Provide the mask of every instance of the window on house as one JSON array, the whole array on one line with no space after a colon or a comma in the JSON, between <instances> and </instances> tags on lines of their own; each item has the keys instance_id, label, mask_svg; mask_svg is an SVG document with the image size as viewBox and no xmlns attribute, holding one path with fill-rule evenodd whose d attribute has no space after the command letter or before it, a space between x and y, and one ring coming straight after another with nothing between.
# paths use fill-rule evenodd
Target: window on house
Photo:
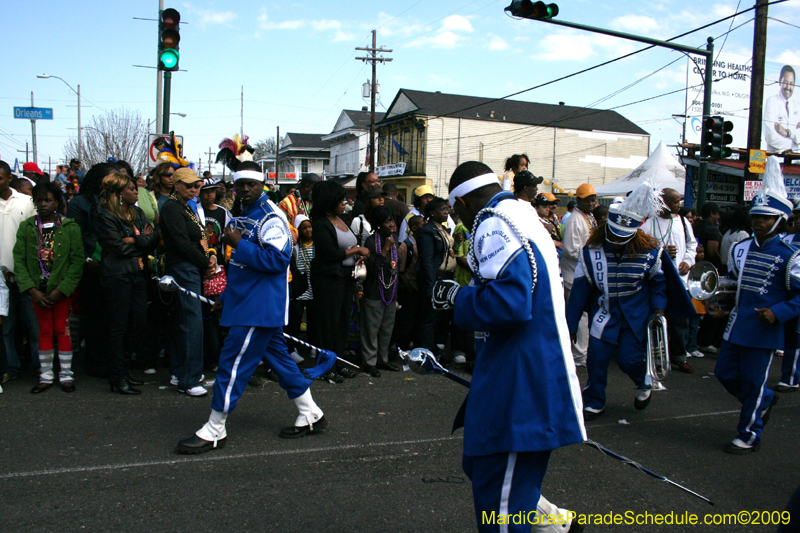
<instances>
[{"instance_id":1,"label":"window on house","mask_svg":"<svg viewBox=\"0 0 800 533\"><path fill-rule=\"evenodd\" d=\"M301 173L307 173L309 172L308 167L308 161L307 159L303 159L301 162Z\"/></svg>"}]
</instances>

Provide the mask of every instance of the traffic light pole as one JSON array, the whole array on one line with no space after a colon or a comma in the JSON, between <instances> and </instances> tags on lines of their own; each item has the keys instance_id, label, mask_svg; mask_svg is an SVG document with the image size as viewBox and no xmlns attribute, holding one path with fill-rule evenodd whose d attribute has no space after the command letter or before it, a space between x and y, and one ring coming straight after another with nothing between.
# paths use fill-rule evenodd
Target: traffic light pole
<instances>
[{"instance_id":1,"label":"traffic light pole","mask_svg":"<svg viewBox=\"0 0 800 533\"><path fill-rule=\"evenodd\" d=\"M704 74L704 87L703 118L704 120L711 115L712 84L713 74L713 59L714 41L713 37L708 37L706 50L708 54L706 57L706 66ZM708 162L702 150L699 165L698 188L697 190L696 207L698 214L706 200L707 186ZM706 146L706 139L701 139L701 146ZM705 127L702 134L705 138Z\"/></svg>"},{"instance_id":2,"label":"traffic light pole","mask_svg":"<svg viewBox=\"0 0 800 533\"><path fill-rule=\"evenodd\" d=\"M607 35L679 51L703 56L706 60L706 67L704 75L704 86L703 119L709 117L711 113L712 84L713 72L713 38L709 37L705 49L693 47L672 42L659 40L637 35L555 19L532 19L555 25ZM698 209L705 203L707 182L708 162L702 156L699 163L698 190L696 204ZM705 139L701 139L701 145L705 145Z\"/></svg>"},{"instance_id":3,"label":"traffic light pole","mask_svg":"<svg viewBox=\"0 0 800 533\"><path fill-rule=\"evenodd\" d=\"M163 73L164 81L163 79L164 86L163 107L162 134L169 134L170 131L169 126L170 106L171 84L171 79L172 75L171 71L164 71Z\"/></svg>"}]
</instances>

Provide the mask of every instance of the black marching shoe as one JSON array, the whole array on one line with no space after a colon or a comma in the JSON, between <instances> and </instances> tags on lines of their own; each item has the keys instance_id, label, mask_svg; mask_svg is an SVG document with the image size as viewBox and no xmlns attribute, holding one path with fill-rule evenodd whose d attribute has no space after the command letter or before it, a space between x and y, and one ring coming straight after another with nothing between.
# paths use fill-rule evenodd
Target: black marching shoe
<instances>
[{"instance_id":1,"label":"black marching shoe","mask_svg":"<svg viewBox=\"0 0 800 533\"><path fill-rule=\"evenodd\" d=\"M400 371L400 367L392 363L388 362L386 363L379 363L377 364L377 368L393 372L397 372Z\"/></svg>"},{"instance_id":2,"label":"black marching shoe","mask_svg":"<svg viewBox=\"0 0 800 533\"><path fill-rule=\"evenodd\" d=\"M291 439L300 438L307 435L320 434L328 425L328 420L323 415L312 427L308 425L304 426L294 426L285 428L279 433L279 437L286 439Z\"/></svg>"},{"instance_id":3,"label":"black marching shoe","mask_svg":"<svg viewBox=\"0 0 800 533\"><path fill-rule=\"evenodd\" d=\"M130 385L133 386L140 386L144 385L144 381L139 380L135 379L131 376L129 372L126 371L125 377L125 381Z\"/></svg>"},{"instance_id":4,"label":"black marching shoe","mask_svg":"<svg viewBox=\"0 0 800 533\"><path fill-rule=\"evenodd\" d=\"M605 413L605 409L601 409L601 410L596 412L586 409L583 410L584 421L586 422L594 420L601 416Z\"/></svg>"},{"instance_id":5,"label":"black marching shoe","mask_svg":"<svg viewBox=\"0 0 800 533\"><path fill-rule=\"evenodd\" d=\"M124 378L118 381L110 381L110 387L112 392L117 392L123 395L137 395L141 394L141 390L134 389Z\"/></svg>"},{"instance_id":6,"label":"black marching shoe","mask_svg":"<svg viewBox=\"0 0 800 533\"><path fill-rule=\"evenodd\" d=\"M176 452L183 454L198 454L207 452L216 449L220 449L225 448L227 437L219 439L215 442L202 439L195 434L190 437L179 442L176 448Z\"/></svg>"},{"instance_id":7,"label":"black marching shoe","mask_svg":"<svg viewBox=\"0 0 800 533\"><path fill-rule=\"evenodd\" d=\"M44 382L40 382L30 390L31 394L38 394L43 392L49 389L54 384L52 383Z\"/></svg>"},{"instance_id":8,"label":"black marching shoe","mask_svg":"<svg viewBox=\"0 0 800 533\"><path fill-rule=\"evenodd\" d=\"M747 446L744 442L737 438L730 442L723 448L726 453L737 455L742 455L757 452L760 448L760 444L752 446Z\"/></svg>"},{"instance_id":9,"label":"black marching shoe","mask_svg":"<svg viewBox=\"0 0 800 533\"><path fill-rule=\"evenodd\" d=\"M649 394L643 399L638 398L638 390L637 394L634 399L634 408L637 410L642 410L646 409L650 402L652 397L651 391L647 391Z\"/></svg>"},{"instance_id":10,"label":"black marching shoe","mask_svg":"<svg viewBox=\"0 0 800 533\"><path fill-rule=\"evenodd\" d=\"M372 377L377 378L381 377L381 373L380 372L376 367L372 366L365 366L365 372L367 373Z\"/></svg>"}]
</instances>

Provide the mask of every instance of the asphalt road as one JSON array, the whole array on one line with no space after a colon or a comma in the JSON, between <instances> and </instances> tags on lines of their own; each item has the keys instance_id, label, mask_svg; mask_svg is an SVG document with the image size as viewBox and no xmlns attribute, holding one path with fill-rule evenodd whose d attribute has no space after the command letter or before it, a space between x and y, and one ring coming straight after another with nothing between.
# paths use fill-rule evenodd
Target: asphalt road
<instances>
[{"instance_id":1,"label":"asphalt road","mask_svg":"<svg viewBox=\"0 0 800 533\"><path fill-rule=\"evenodd\" d=\"M131 531L430 532L476 531L470 484L461 470L462 433L451 436L449 428L466 390L439 376L383 372L382 378L357 377L339 385L315 382L312 393L332 423L325 434L287 442L276 437L281 428L292 423L297 411L275 382L249 388L228 421L228 446L223 450L190 457L175 454L176 441L189 436L207 420L211 398L192 399L168 386L166 370L158 370L137 398L111 394L104 381L79 375L75 394L65 394L56 387L37 396L27 393L36 380L31 374L6 384L0 403L3 415L0 433L0 530L4 532ZM645 412L634 412L632 383L612 366L606 415L588 424L588 437L714 500L715 507L580 444L554 452L544 485L544 494L555 503L580 513L696 513L702 520L705 513L737 513L741 511L781 511L800 480L798 445L800 438L800 394L784 395L772 414L760 452L743 456L726 455L721 448L734 437L739 405L711 375L715 358L692 359L696 374L674 374ZM710 526L604 525L588 527L587 531L659 532L664 531L776 531L774 526ZM778 379L776 359L771 384ZM585 384L585 369L578 370Z\"/></svg>"}]
</instances>

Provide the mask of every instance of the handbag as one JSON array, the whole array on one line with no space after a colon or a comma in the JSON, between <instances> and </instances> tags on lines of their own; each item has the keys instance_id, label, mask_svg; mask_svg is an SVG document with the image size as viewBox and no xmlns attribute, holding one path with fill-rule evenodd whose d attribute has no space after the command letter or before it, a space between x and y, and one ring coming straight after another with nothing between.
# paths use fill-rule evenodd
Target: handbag
<instances>
[{"instance_id":1,"label":"handbag","mask_svg":"<svg viewBox=\"0 0 800 533\"><path fill-rule=\"evenodd\" d=\"M225 289L227 285L227 276L224 269L220 268L213 276L203 279L203 293L207 296L219 296Z\"/></svg>"}]
</instances>

